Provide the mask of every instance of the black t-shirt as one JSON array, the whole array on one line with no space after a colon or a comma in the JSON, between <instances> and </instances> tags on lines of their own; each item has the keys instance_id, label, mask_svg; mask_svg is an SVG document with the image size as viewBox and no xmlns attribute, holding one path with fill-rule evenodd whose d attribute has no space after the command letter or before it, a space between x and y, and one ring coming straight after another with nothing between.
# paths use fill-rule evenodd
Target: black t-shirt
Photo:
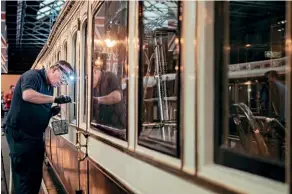
<instances>
[{"instance_id":1,"label":"black t-shirt","mask_svg":"<svg viewBox=\"0 0 292 194\"><path fill-rule=\"evenodd\" d=\"M125 129L126 112L125 103L124 105L124 100L122 97L122 100L118 103L110 105L100 104L94 104L93 113L93 115L95 119L98 123L113 127L120 129ZM111 72L102 72L101 75L100 82L97 88L94 89L94 97L100 97L108 95L112 92L114 91L118 91L122 93L121 88L116 75Z\"/></svg>"},{"instance_id":2,"label":"black t-shirt","mask_svg":"<svg viewBox=\"0 0 292 194\"><path fill-rule=\"evenodd\" d=\"M33 137L41 138L48 125L49 121L51 117L51 103L45 104L35 104L22 100L22 92L28 89L32 89L40 93L47 95L53 95L53 88L47 82L45 71L44 69L41 70L30 70L24 73L20 78L15 87L15 89L11 104L11 107L7 117L7 121L6 126L7 124L8 129L13 129L21 132Z\"/></svg>"}]
</instances>

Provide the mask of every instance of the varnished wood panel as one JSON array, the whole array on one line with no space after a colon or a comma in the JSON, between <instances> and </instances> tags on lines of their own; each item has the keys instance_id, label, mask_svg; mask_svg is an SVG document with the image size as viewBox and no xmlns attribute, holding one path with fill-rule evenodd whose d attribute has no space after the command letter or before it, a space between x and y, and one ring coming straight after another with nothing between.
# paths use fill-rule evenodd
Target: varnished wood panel
<instances>
[{"instance_id":1,"label":"varnished wood panel","mask_svg":"<svg viewBox=\"0 0 292 194\"><path fill-rule=\"evenodd\" d=\"M92 160L87 158L83 161L80 162L80 172L79 170L80 178L80 184L79 186L78 163L78 153L76 148L61 136L55 136L52 132L51 135L51 144L48 143L50 139L46 137L46 151L50 152L51 149L52 158L52 159L49 158L50 162L52 165L65 188L69 193L75 193L79 189L81 189L83 194L97 194L101 193L116 194L133 193L129 191L114 178L114 176L109 174L97 164ZM84 153L79 153L81 159L84 155ZM48 134L50 129L47 130L46 134ZM51 145L51 148L49 146Z\"/></svg>"},{"instance_id":2,"label":"varnished wood panel","mask_svg":"<svg viewBox=\"0 0 292 194\"><path fill-rule=\"evenodd\" d=\"M78 178L77 173L78 165L77 152L78 151L74 150L73 146L69 145L65 139L59 136L55 136L52 132L51 139L52 160L51 162L58 174L63 184L66 188L66 190L70 193L75 193L75 192L78 188Z\"/></svg>"},{"instance_id":3,"label":"varnished wood panel","mask_svg":"<svg viewBox=\"0 0 292 194\"><path fill-rule=\"evenodd\" d=\"M45 146L46 154L48 158L51 158L50 143L50 130L48 130L50 129L46 130L45 135Z\"/></svg>"},{"instance_id":4,"label":"varnished wood panel","mask_svg":"<svg viewBox=\"0 0 292 194\"><path fill-rule=\"evenodd\" d=\"M98 193L105 194L124 194L128 193L116 184L110 179L106 176L91 162L89 162L89 193L95 193L100 194Z\"/></svg>"}]
</instances>

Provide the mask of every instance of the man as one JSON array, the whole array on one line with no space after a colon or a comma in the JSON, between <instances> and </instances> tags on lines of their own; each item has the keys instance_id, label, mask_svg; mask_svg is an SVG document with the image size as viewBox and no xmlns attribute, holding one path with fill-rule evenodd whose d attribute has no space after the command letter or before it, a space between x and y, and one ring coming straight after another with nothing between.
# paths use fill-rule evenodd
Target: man
<instances>
[{"instance_id":1,"label":"man","mask_svg":"<svg viewBox=\"0 0 292 194\"><path fill-rule=\"evenodd\" d=\"M10 151L14 190L14 194L38 194L40 188L42 177L42 166L44 158L44 147L43 134L47 127L51 117L57 115L60 111L60 107L58 106L51 107L52 103L62 104L72 102L69 96L63 96L53 97L53 87L58 87L62 84L67 82L68 78L73 72L73 70L69 63L65 61L60 61L48 69L34 70L29 70L22 75L16 85L14 94L12 100L10 109L8 113L6 125L6 136Z\"/></svg>"},{"instance_id":2,"label":"man","mask_svg":"<svg viewBox=\"0 0 292 194\"><path fill-rule=\"evenodd\" d=\"M113 127L120 129L126 129L125 122L126 116L125 107L122 100L122 91L116 75L111 72L107 72L103 71L103 67L106 62L106 54L102 54L102 56L97 59L94 64L93 69L93 115L97 123Z\"/></svg>"},{"instance_id":3,"label":"man","mask_svg":"<svg viewBox=\"0 0 292 194\"><path fill-rule=\"evenodd\" d=\"M268 82L267 87L265 90L266 95L265 100L269 102L270 109L274 110L274 113L279 121L284 124L285 122L285 105L287 102L287 88L284 84L279 81L279 74L275 71L269 71L265 73L265 78L267 81Z\"/></svg>"},{"instance_id":4,"label":"man","mask_svg":"<svg viewBox=\"0 0 292 194\"><path fill-rule=\"evenodd\" d=\"M10 85L10 89L9 93L5 95L4 99L5 105L5 109L8 110L10 109L11 103L11 102L15 88L15 86L14 85Z\"/></svg>"}]
</instances>

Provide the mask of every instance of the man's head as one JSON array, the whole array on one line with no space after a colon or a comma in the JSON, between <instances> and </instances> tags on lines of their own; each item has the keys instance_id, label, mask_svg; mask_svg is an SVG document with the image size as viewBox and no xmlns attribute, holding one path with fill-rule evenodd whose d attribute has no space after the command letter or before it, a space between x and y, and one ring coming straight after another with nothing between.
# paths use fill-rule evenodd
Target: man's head
<instances>
[{"instance_id":1,"label":"man's head","mask_svg":"<svg viewBox=\"0 0 292 194\"><path fill-rule=\"evenodd\" d=\"M15 86L14 85L10 85L10 89L11 93L13 93L15 89Z\"/></svg>"},{"instance_id":2,"label":"man's head","mask_svg":"<svg viewBox=\"0 0 292 194\"><path fill-rule=\"evenodd\" d=\"M93 88L96 88L98 84L100 79L101 71L103 71L103 68L106 61L106 54L101 54L101 56L97 58L94 62L93 67Z\"/></svg>"},{"instance_id":3,"label":"man's head","mask_svg":"<svg viewBox=\"0 0 292 194\"><path fill-rule=\"evenodd\" d=\"M47 77L50 84L51 85L54 87L58 87L63 84L67 84L70 80L74 74L74 70L73 69L69 63L63 60L59 61L54 65L50 67L47 71Z\"/></svg>"},{"instance_id":4,"label":"man's head","mask_svg":"<svg viewBox=\"0 0 292 194\"><path fill-rule=\"evenodd\" d=\"M267 72L266 72L264 76L265 76L265 79L271 82L275 82L275 81L279 80L279 73L278 75L277 71L272 70Z\"/></svg>"}]
</instances>

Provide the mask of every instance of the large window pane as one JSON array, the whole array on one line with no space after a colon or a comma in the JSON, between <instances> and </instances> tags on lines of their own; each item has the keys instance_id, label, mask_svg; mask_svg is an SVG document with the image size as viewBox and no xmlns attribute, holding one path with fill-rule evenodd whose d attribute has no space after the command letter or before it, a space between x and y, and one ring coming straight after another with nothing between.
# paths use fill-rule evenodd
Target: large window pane
<instances>
[{"instance_id":1,"label":"large window pane","mask_svg":"<svg viewBox=\"0 0 292 194\"><path fill-rule=\"evenodd\" d=\"M92 89L92 106L91 125L97 129L124 139L126 138L127 120L127 92L128 94L127 83L128 76L127 67L127 38L128 18L127 14L128 8L128 3L124 1L105 1L94 16L94 48L92 70L93 74Z\"/></svg>"},{"instance_id":2,"label":"large window pane","mask_svg":"<svg viewBox=\"0 0 292 194\"><path fill-rule=\"evenodd\" d=\"M179 59L180 53L179 34L180 30L179 25L180 3L173 1L144 1L140 3L140 10L142 10L142 15L139 20L140 40L140 62L139 67L140 71L139 96L139 110L140 114L139 133L139 144L143 145L149 148L158 150L165 153L178 156L178 140L179 128L178 123L179 87L180 83L179 74L180 64Z\"/></svg>"},{"instance_id":3,"label":"large window pane","mask_svg":"<svg viewBox=\"0 0 292 194\"><path fill-rule=\"evenodd\" d=\"M216 87L215 94L216 104L215 125L217 136L215 146L215 161L221 164L281 181L285 181L285 166L286 150L285 137L287 129L287 121L286 116L289 100L287 96L288 88L285 81L286 77L285 67L287 59L285 56L285 35L286 31L285 2L268 2L232 1L223 3L215 2L216 7L215 10L216 14L215 35L215 73L216 77L215 82ZM224 73L224 65L228 65L228 71ZM221 110L228 110L228 115L225 115ZM228 92L228 96L224 94L224 91ZM225 8L222 4L228 5ZM221 89L226 87L226 91ZM223 15L229 12L229 15Z\"/></svg>"}]
</instances>

